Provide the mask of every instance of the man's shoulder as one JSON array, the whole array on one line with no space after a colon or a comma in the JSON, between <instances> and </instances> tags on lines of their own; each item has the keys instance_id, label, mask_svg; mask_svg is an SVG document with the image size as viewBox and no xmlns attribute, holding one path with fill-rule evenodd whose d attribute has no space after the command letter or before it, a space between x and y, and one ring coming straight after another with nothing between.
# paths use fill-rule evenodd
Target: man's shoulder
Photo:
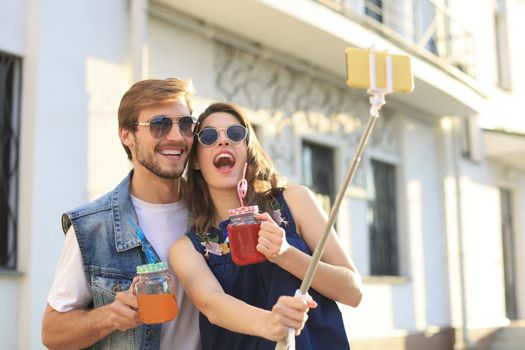
<instances>
[{"instance_id":1,"label":"man's shoulder","mask_svg":"<svg viewBox=\"0 0 525 350\"><path fill-rule=\"evenodd\" d=\"M62 227L65 234L72 224L71 221L82 217L91 215L105 211L111 210L113 193L116 191L112 189L112 191L105 194L100 197L80 206L68 211L62 215L61 222L62 220Z\"/></svg>"},{"instance_id":2,"label":"man's shoulder","mask_svg":"<svg viewBox=\"0 0 525 350\"><path fill-rule=\"evenodd\" d=\"M100 197L78 207L67 212L67 214L73 218L89 215L96 212L103 211L111 209L111 201L112 195L114 191L112 191L105 194Z\"/></svg>"},{"instance_id":3,"label":"man's shoulder","mask_svg":"<svg viewBox=\"0 0 525 350\"><path fill-rule=\"evenodd\" d=\"M92 201L69 211L68 211L62 215L62 226L65 234L71 225L71 220L105 211L111 210L114 201L121 202L125 202L129 200L129 196L128 189L133 170L128 173L128 174L113 190Z\"/></svg>"}]
</instances>

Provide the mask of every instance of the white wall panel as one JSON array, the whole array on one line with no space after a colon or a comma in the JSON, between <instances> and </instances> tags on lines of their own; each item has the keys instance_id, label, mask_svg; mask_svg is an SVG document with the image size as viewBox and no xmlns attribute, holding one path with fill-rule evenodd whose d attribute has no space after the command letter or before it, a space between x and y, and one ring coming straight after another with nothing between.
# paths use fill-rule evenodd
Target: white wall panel
<instances>
[{"instance_id":1,"label":"white wall panel","mask_svg":"<svg viewBox=\"0 0 525 350\"><path fill-rule=\"evenodd\" d=\"M27 0L4 0L0 2L0 21L1 25L0 36L0 50L14 55L23 56L26 50L26 28L27 22L26 20Z\"/></svg>"}]
</instances>

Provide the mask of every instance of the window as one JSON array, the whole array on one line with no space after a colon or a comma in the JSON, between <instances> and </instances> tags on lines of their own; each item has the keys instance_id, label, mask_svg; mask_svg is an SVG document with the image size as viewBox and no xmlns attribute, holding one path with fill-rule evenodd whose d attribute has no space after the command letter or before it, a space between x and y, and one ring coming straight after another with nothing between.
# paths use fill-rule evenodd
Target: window
<instances>
[{"instance_id":1,"label":"window","mask_svg":"<svg viewBox=\"0 0 525 350\"><path fill-rule=\"evenodd\" d=\"M480 161L480 149L479 144L480 130L478 126L477 119L475 116L465 116L460 118L460 128L461 152L463 157L470 160L475 162Z\"/></svg>"},{"instance_id":2,"label":"window","mask_svg":"<svg viewBox=\"0 0 525 350\"><path fill-rule=\"evenodd\" d=\"M414 35L415 33L414 41L419 46L423 47L428 51L435 55L439 55L437 41L438 28L437 26L439 22L437 15L437 10L433 2L427 1L417 1L413 3L414 19ZM448 18L440 18L441 21L445 20L448 21ZM449 31L445 29L445 33ZM448 33L443 35L448 35Z\"/></svg>"},{"instance_id":3,"label":"window","mask_svg":"<svg viewBox=\"0 0 525 350\"><path fill-rule=\"evenodd\" d=\"M462 117L460 120L461 125L460 129L461 135L461 150L462 156L469 159L472 153L472 145L471 124L470 119L467 117Z\"/></svg>"},{"instance_id":4,"label":"window","mask_svg":"<svg viewBox=\"0 0 525 350\"><path fill-rule=\"evenodd\" d=\"M500 87L509 90L511 89L511 79L510 64L508 44L507 19L505 0L496 0L495 7L495 38L496 42L495 44L496 48L498 71L498 83Z\"/></svg>"},{"instance_id":5,"label":"window","mask_svg":"<svg viewBox=\"0 0 525 350\"><path fill-rule=\"evenodd\" d=\"M382 0L365 0L365 14L370 17L381 23L383 22L383 17Z\"/></svg>"},{"instance_id":6,"label":"window","mask_svg":"<svg viewBox=\"0 0 525 350\"><path fill-rule=\"evenodd\" d=\"M514 233L514 224L512 198L512 194L510 190L504 189L500 189L501 218L504 272L505 294L506 315L509 319L514 320L518 319L517 304L516 262L514 251L515 246Z\"/></svg>"},{"instance_id":7,"label":"window","mask_svg":"<svg viewBox=\"0 0 525 350\"><path fill-rule=\"evenodd\" d=\"M19 141L19 117L18 113L20 81L20 59L0 52L0 268L9 269L15 269L17 261L16 256L17 247L16 243L17 229L17 208L18 186L18 163Z\"/></svg>"},{"instance_id":8,"label":"window","mask_svg":"<svg viewBox=\"0 0 525 350\"><path fill-rule=\"evenodd\" d=\"M303 176L302 176L304 185L310 188L316 195L325 210L329 212L331 203L334 199L334 169L335 171L333 149L313 143L307 141L303 141L302 150L302 162Z\"/></svg>"},{"instance_id":9,"label":"window","mask_svg":"<svg viewBox=\"0 0 525 350\"><path fill-rule=\"evenodd\" d=\"M392 276L399 275L398 236L397 230L396 179L394 166L380 161L372 160L372 172L373 186L372 190L373 194L372 199L369 203L369 220L371 275L388 275Z\"/></svg>"}]
</instances>

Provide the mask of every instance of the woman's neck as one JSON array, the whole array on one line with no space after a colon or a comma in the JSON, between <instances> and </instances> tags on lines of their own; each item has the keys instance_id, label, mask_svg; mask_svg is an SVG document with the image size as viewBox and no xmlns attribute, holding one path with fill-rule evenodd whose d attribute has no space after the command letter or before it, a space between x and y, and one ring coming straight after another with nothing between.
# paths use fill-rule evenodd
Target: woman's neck
<instances>
[{"instance_id":1,"label":"woman's neck","mask_svg":"<svg viewBox=\"0 0 525 350\"><path fill-rule=\"evenodd\" d=\"M228 210L240 207L241 205L239 200L238 195L236 190L228 189L221 189L209 188L210 195L214 206L215 212L215 216L216 224L229 218Z\"/></svg>"}]
</instances>

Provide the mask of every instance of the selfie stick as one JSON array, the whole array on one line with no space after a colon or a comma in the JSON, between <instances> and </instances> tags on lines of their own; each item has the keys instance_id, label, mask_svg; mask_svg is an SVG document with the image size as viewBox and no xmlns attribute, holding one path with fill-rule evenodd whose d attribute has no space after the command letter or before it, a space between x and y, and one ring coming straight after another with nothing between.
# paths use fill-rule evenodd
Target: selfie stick
<instances>
[{"instance_id":1,"label":"selfie stick","mask_svg":"<svg viewBox=\"0 0 525 350\"><path fill-rule=\"evenodd\" d=\"M369 101L371 105L370 112L370 117L357 147L356 152L348 170L330 213L328 221L324 231L314 252L312 258L300 287L300 289L296 290L295 295L301 295L305 296L310 287L319 262L325 248L330 231L334 224L341 202L345 195L346 190L354 175L359 164L373 127L379 116L379 110L385 103L385 95L389 93L393 92L392 73L392 60L391 56L386 56L386 88L378 88L376 84L376 62L374 48L372 47L369 54L369 66L370 88L366 91L370 96ZM289 328L287 337L277 343L275 350L295 350L295 329Z\"/></svg>"}]
</instances>

